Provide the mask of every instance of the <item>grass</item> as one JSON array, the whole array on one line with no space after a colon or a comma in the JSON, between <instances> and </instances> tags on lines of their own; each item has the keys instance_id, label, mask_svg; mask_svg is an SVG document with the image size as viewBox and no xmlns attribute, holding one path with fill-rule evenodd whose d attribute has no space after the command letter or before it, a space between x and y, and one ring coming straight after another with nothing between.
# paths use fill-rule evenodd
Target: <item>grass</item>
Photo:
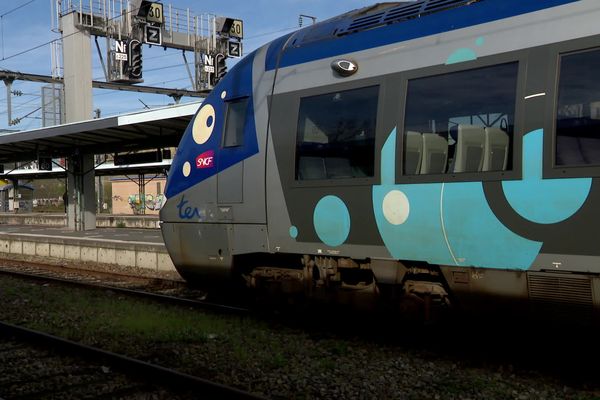
<instances>
[{"instance_id":1,"label":"grass","mask_svg":"<svg viewBox=\"0 0 600 400\"><path fill-rule=\"evenodd\" d=\"M87 332L100 332L112 339L128 337L146 341L182 341L197 340L204 341L215 335L225 336L232 325L224 317L181 308L150 303L139 300L122 298L111 292L92 292L73 289L51 287L34 284L16 282L8 286L3 286L0 290L0 304L13 303L10 305L26 306L38 312L35 321L26 321L25 325L35 328L44 328L70 330L72 323L84 339Z\"/></svg>"},{"instance_id":2,"label":"grass","mask_svg":"<svg viewBox=\"0 0 600 400\"><path fill-rule=\"evenodd\" d=\"M207 346L213 349L218 345L220 352L242 368L258 362L265 371L278 369L285 366L291 357L289 347L275 341L267 322L236 316L224 316L176 306L158 304L138 299L125 298L109 291L97 292L28 283L15 280L9 285L0 283L0 318L4 320L11 319L11 314L19 309L30 309L29 313L14 313L18 315L26 314L31 316L23 318L12 317L13 322L27 327L114 351L126 351L134 356L168 344ZM250 350L256 347L256 342L266 350L262 355ZM254 346L248 346L248 342L253 342Z\"/></svg>"},{"instance_id":3,"label":"grass","mask_svg":"<svg viewBox=\"0 0 600 400\"><path fill-rule=\"evenodd\" d=\"M179 309L169 309L152 304L130 303L123 307L122 300L100 301L94 307L98 318L87 321L87 328L91 330L108 329L114 336L133 336L141 340L164 341L187 341L196 340L205 341L213 335L221 336L225 335L228 329L228 325L225 320L209 314L193 313Z\"/></svg>"}]
</instances>

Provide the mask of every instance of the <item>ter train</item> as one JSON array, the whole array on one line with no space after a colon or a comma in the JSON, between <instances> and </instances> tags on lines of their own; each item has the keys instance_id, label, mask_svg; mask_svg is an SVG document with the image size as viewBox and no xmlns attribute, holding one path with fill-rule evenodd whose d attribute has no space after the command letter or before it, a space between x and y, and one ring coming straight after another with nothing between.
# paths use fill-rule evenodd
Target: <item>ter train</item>
<instances>
[{"instance_id":1,"label":"ter train","mask_svg":"<svg viewBox=\"0 0 600 400\"><path fill-rule=\"evenodd\" d=\"M182 138L170 171L166 191L167 201L160 214L164 239L175 266L185 279L209 282L225 277L243 276L250 287L276 287L291 293L375 293L402 299L420 298L464 306L481 304L482 296L495 302L562 305L594 315L600 307L600 4L597 0L424 0L413 2L383 3L350 12L277 39L240 60L208 96Z\"/></svg>"}]
</instances>

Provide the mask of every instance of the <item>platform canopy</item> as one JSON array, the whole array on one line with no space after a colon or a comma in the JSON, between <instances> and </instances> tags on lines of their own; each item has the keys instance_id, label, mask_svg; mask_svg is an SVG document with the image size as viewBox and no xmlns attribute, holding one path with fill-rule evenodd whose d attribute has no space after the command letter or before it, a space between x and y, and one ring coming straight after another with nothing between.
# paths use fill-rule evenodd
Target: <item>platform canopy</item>
<instances>
[{"instance_id":1,"label":"platform canopy","mask_svg":"<svg viewBox=\"0 0 600 400\"><path fill-rule=\"evenodd\" d=\"M41 156L59 158L67 157L76 154L106 154L171 147L177 146L187 126L198 109L201 102L190 103L112 117L108 117L73 123L25 131L7 132L0 135L0 163L24 162L37 160ZM6 170L1 176L7 176L10 171Z\"/></svg>"}]
</instances>

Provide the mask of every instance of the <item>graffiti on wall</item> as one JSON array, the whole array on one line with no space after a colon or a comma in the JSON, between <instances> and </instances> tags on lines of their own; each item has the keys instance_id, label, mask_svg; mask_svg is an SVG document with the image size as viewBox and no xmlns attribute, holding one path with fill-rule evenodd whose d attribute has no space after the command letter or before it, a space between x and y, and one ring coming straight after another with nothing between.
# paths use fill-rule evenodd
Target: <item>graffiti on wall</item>
<instances>
[{"instance_id":1,"label":"graffiti on wall","mask_svg":"<svg viewBox=\"0 0 600 400\"><path fill-rule=\"evenodd\" d=\"M139 214L143 213L145 209L156 211L161 209L166 199L164 194L159 194L155 195L151 194L142 195L138 194L133 194L128 196L128 203L132 209L135 214Z\"/></svg>"}]
</instances>

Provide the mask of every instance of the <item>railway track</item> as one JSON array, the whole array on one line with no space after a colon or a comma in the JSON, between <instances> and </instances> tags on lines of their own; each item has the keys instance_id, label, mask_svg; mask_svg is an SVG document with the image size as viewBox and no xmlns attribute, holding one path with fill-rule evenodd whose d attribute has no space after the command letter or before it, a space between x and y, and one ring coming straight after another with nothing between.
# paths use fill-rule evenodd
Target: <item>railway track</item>
<instances>
[{"instance_id":1,"label":"railway track","mask_svg":"<svg viewBox=\"0 0 600 400\"><path fill-rule=\"evenodd\" d=\"M100 349L84 345L55 336L11 324L0 322L0 370L0 398L7 400L20 399L70 399L99 398L122 399L163 399L220 398L256 399L262 398L250 393L173 370Z\"/></svg>"},{"instance_id":2,"label":"railway track","mask_svg":"<svg viewBox=\"0 0 600 400\"><path fill-rule=\"evenodd\" d=\"M200 392L203 398L234 398L249 399L260 398L248 392L183 373L174 370L119 354L82 344L56 336L0 321L0 399L72 399L89 398L132 399L179 399L196 398ZM11 277L35 281L39 283L83 288L87 290L108 291L123 296L148 299L154 301L222 313L246 313L245 309L201 300L165 294L176 290L189 296L203 296L193 291L187 291L183 284L175 282L77 270L61 270L54 267L46 269L41 265L0 265L0 274ZM8 366L11 371L3 371Z\"/></svg>"},{"instance_id":3,"label":"railway track","mask_svg":"<svg viewBox=\"0 0 600 400\"><path fill-rule=\"evenodd\" d=\"M5 399L44 398L84 398L98 395L111 396L115 398L138 394L142 396L159 391L138 381L129 379L121 374L115 372L105 365L89 362L58 354L54 351L48 350L22 342L15 338L7 339L0 340L0 358L2 374L0 381L0 396Z\"/></svg>"},{"instance_id":4,"label":"railway track","mask_svg":"<svg viewBox=\"0 0 600 400\"><path fill-rule=\"evenodd\" d=\"M22 278L52 282L63 285L67 285L100 290L109 290L116 293L134 297L145 298L159 302L225 313L236 313L241 314L248 313L248 309L238 306L206 301L206 293L197 290L191 289L183 282L153 278L147 278L83 270L75 270L68 268L49 267L27 263L10 265L3 262L0 266L0 274Z\"/></svg>"},{"instance_id":5,"label":"railway track","mask_svg":"<svg viewBox=\"0 0 600 400\"><path fill-rule=\"evenodd\" d=\"M128 274L120 272L106 271L95 269L78 268L32 262L22 261L2 260L0 263L0 271L29 273L48 277L61 278L77 281L92 283L99 283L108 285L112 284L116 286L133 288L140 287L151 287L165 291L187 288L187 283L182 280L169 279L139 275Z\"/></svg>"}]
</instances>

